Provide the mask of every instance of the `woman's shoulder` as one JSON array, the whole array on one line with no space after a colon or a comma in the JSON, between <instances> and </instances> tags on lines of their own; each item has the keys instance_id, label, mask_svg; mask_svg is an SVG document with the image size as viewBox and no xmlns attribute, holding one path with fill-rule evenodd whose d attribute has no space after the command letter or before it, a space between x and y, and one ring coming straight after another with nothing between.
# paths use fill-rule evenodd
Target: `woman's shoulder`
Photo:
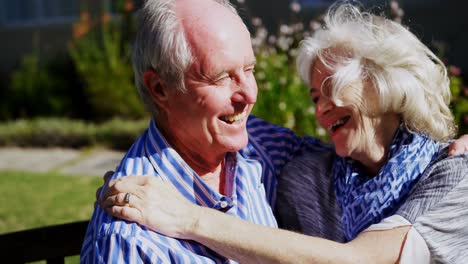
<instances>
[{"instance_id":1,"label":"woman's shoulder","mask_svg":"<svg viewBox=\"0 0 468 264\"><path fill-rule=\"evenodd\" d=\"M438 262L457 263L461 260L465 260L468 255L468 242L465 235L468 234L468 225L466 221L459 220L468 218L468 212L466 209L468 205L468 201L466 198L468 195L468 153L454 156L448 157L448 147L444 144L440 149L433 161L426 169L421 178L413 189L404 203L395 213L410 221L425 240L431 251L431 257ZM458 252L464 252L461 256Z\"/></svg>"},{"instance_id":2,"label":"woman's shoulder","mask_svg":"<svg viewBox=\"0 0 468 264\"><path fill-rule=\"evenodd\" d=\"M405 202L399 210L399 214L403 216L412 223L417 217L422 215L429 210L431 210L443 200L451 199L450 197L464 196L468 195L466 191L468 188L468 153L449 157L448 154L448 144L443 144L433 160L425 170L419 180L410 193Z\"/></svg>"}]
</instances>

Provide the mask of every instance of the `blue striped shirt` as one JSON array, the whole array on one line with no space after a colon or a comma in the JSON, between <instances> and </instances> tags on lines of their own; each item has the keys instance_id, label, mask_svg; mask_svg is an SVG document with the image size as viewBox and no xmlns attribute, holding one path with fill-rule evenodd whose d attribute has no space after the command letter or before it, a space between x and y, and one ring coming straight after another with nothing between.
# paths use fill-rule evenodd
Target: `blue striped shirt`
<instances>
[{"instance_id":1,"label":"blue striped shirt","mask_svg":"<svg viewBox=\"0 0 468 264\"><path fill-rule=\"evenodd\" d=\"M226 196L211 188L188 165L174 149L170 147L152 120L149 127L132 146L125 156L114 174L113 179L127 175L154 175L172 183L189 201L199 205L224 211L228 214L255 223L267 226L278 227L273 213L276 191L277 177L283 167L293 156L300 146L302 139L294 135L290 130L270 124L258 118L251 116L247 123L249 138L248 146L236 153L227 153L225 160L226 182ZM160 234L137 224L114 218L108 215L98 206L95 210L89 225L82 248L81 263L224 263L231 262L208 248L194 241L174 239Z\"/></svg>"}]
</instances>

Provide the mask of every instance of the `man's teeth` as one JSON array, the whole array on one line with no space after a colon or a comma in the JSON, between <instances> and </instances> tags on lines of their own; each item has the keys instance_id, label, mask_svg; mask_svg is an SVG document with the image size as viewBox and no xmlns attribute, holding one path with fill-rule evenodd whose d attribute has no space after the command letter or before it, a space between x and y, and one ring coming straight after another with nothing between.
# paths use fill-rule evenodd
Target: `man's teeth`
<instances>
[{"instance_id":1,"label":"man's teeth","mask_svg":"<svg viewBox=\"0 0 468 264\"><path fill-rule=\"evenodd\" d=\"M225 116L220 117L220 119L226 122L231 123L242 121L245 117L246 116L246 112L244 112L237 114L233 115Z\"/></svg>"}]
</instances>

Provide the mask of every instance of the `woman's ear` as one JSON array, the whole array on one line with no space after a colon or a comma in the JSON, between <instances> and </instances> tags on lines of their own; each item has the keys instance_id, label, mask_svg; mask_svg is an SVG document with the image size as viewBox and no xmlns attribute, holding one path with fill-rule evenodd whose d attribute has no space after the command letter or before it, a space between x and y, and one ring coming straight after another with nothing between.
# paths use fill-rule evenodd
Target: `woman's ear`
<instances>
[{"instance_id":1,"label":"woman's ear","mask_svg":"<svg viewBox=\"0 0 468 264\"><path fill-rule=\"evenodd\" d=\"M161 79L157 72L153 69L148 69L144 72L143 77L143 79L145 86L153 101L157 104L159 108L164 109L165 109L168 103L168 99L169 99L167 88L164 83Z\"/></svg>"}]
</instances>

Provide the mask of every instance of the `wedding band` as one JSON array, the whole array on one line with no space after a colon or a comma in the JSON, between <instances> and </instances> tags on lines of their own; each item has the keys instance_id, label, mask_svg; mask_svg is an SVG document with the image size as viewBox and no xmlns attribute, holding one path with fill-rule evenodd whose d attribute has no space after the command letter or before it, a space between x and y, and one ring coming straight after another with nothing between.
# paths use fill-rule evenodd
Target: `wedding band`
<instances>
[{"instance_id":1,"label":"wedding band","mask_svg":"<svg viewBox=\"0 0 468 264\"><path fill-rule=\"evenodd\" d=\"M124 199L124 201L127 205L128 203L129 205L130 199L131 194L130 193L126 193Z\"/></svg>"}]
</instances>

